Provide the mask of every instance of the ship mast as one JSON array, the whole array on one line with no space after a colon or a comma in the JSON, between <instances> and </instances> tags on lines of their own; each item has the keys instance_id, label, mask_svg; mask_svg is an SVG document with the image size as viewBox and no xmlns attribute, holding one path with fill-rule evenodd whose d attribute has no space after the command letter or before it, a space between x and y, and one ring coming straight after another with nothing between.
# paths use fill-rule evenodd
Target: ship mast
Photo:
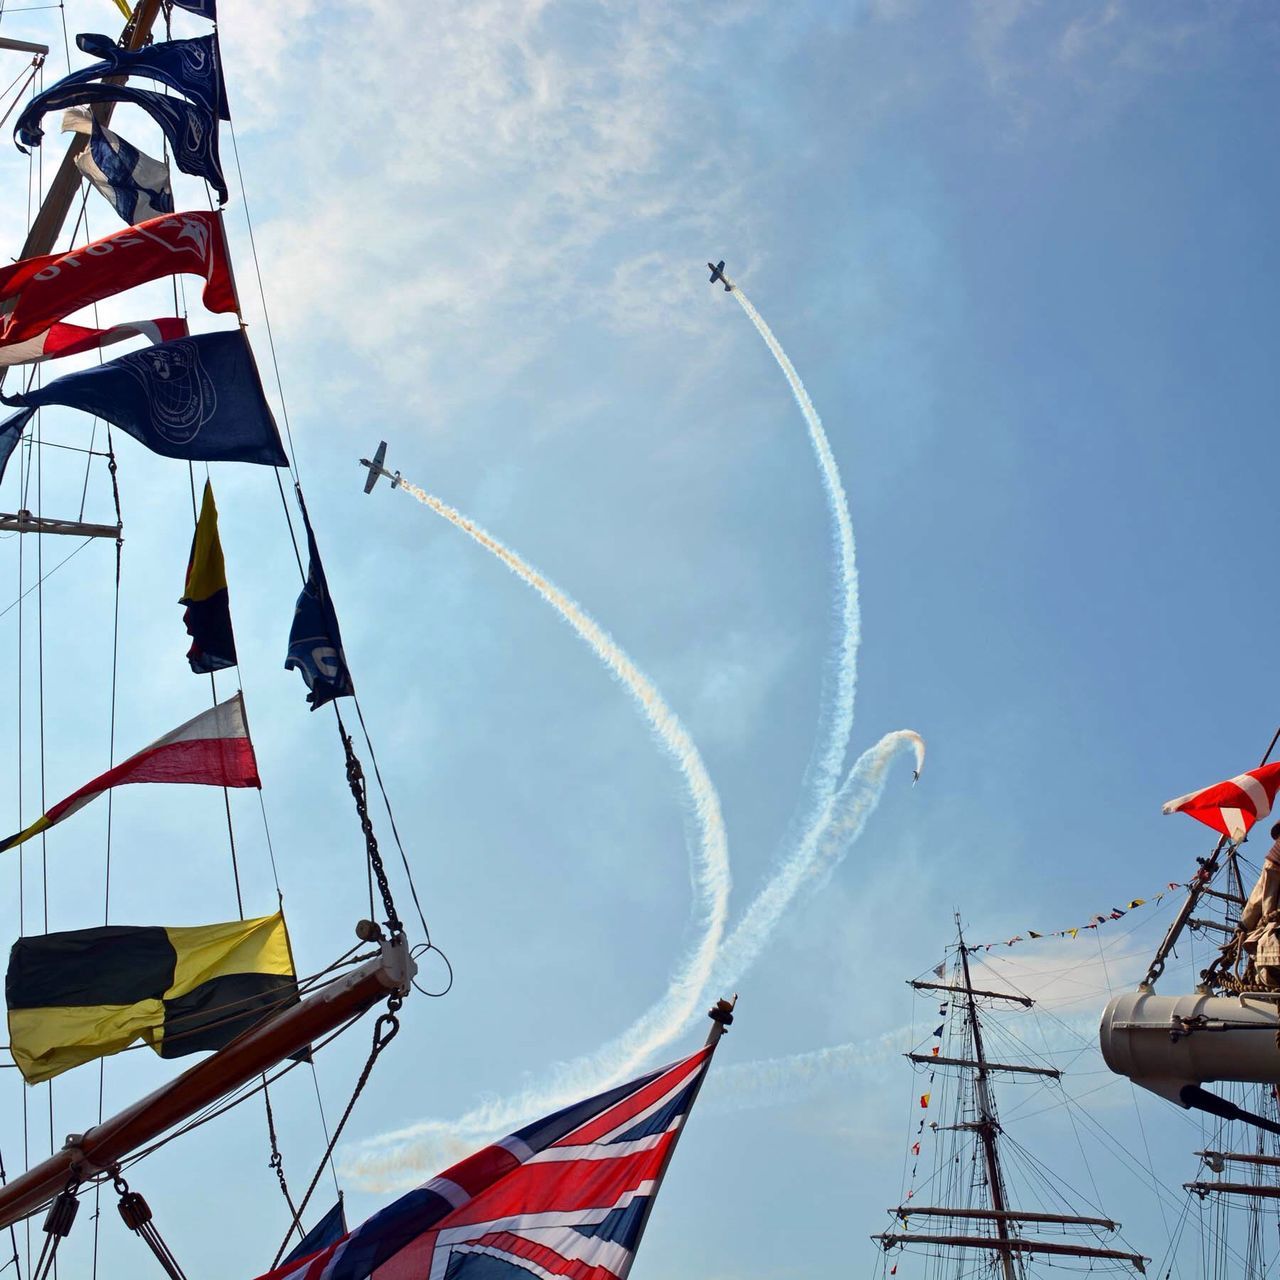
<instances>
[{"instance_id":1,"label":"ship mast","mask_svg":"<svg viewBox=\"0 0 1280 1280\"><path fill-rule=\"evenodd\" d=\"M959 915L956 915L960 982L910 982L915 990L940 991L963 997L964 1016L973 1048L972 1059L908 1053L910 1061L933 1068L948 1066L972 1072L975 1119L949 1127L974 1132L982 1149L985 1177L990 1195L990 1207L900 1205L893 1213L904 1228L910 1217L956 1220L957 1225L987 1223L995 1230L992 1235L913 1231L889 1231L875 1237L885 1249L908 1245L978 1251L996 1255L1002 1280L1018 1280L1023 1257L1071 1257L1123 1262L1144 1275L1146 1258L1128 1251L1075 1242L1027 1238L1018 1232L1018 1223L1088 1228L1113 1233L1120 1225L1106 1218L1010 1208L1001 1165L998 1139L1001 1132L992 1089L992 1076L1001 1073L1060 1078L1061 1073L1052 1068L990 1061L986 1053L978 1000L995 999L1031 1008L1035 1002L1026 996L974 987Z\"/></svg>"},{"instance_id":2,"label":"ship mast","mask_svg":"<svg viewBox=\"0 0 1280 1280\"><path fill-rule=\"evenodd\" d=\"M966 1003L966 1012L976 1060L975 1093L978 1110L977 1131L983 1150L997 1236L1001 1244L1001 1262L1005 1280L1015 1280L1012 1251L1007 1248L1010 1238L1004 1184L1000 1166L997 1139L999 1129L991 1099L988 1070L974 990L972 984L967 951L958 914L956 920Z\"/></svg>"}]
</instances>

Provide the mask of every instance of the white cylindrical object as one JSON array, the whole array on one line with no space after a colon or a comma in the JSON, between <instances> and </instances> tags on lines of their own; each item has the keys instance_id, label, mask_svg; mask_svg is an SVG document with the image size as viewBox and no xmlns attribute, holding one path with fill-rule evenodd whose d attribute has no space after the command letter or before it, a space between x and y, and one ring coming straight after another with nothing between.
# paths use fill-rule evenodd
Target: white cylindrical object
<instances>
[{"instance_id":1,"label":"white cylindrical object","mask_svg":"<svg viewBox=\"0 0 1280 1280\"><path fill-rule=\"evenodd\" d=\"M1280 1048L1277 1044L1280 1020L1276 1002L1249 996L1231 997L1196 994L1170 997L1139 991L1112 998L1104 1011L1099 1032L1101 1051L1109 1069L1185 1107L1181 1092L1184 1087L1218 1081L1280 1084Z\"/></svg>"}]
</instances>

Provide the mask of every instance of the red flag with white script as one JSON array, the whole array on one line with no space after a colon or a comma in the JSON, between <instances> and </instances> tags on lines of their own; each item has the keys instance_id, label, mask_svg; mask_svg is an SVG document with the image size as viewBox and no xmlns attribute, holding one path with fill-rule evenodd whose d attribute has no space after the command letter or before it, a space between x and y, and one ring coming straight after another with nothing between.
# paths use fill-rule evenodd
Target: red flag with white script
<instances>
[{"instance_id":1,"label":"red flag with white script","mask_svg":"<svg viewBox=\"0 0 1280 1280\"><path fill-rule=\"evenodd\" d=\"M16 299L0 330L0 345L6 346L39 336L54 323L85 306L145 282L177 274L204 276L206 283L201 297L210 312L235 311L236 299L220 218L210 211L164 215L66 252L34 257L0 270L0 303Z\"/></svg>"}]
</instances>

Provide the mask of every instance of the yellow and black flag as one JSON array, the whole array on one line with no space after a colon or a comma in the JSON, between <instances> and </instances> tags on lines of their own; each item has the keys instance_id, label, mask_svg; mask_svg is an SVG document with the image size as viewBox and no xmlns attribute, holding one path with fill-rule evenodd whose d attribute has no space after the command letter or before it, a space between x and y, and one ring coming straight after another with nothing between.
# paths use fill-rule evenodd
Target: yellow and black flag
<instances>
[{"instance_id":1,"label":"yellow and black flag","mask_svg":"<svg viewBox=\"0 0 1280 1280\"><path fill-rule=\"evenodd\" d=\"M147 927L109 926L23 938L12 947L6 981L10 1050L27 1083L37 1083L92 1059L115 1054L140 1039L165 1058L219 1048L268 1015L298 1002L297 985L284 918L278 913L268 917L196 927Z\"/></svg>"},{"instance_id":2,"label":"yellow and black flag","mask_svg":"<svg viewBox=\"0 0 1280 1280\"><path fill-rule=\"evenodd\" d=\"M237 661L230 611L224 559L218 531L217 511L210 483L206 480L200 513L192 543L183 595L179 603L187 606L183 619L193 643L187 655L193 673L207 673L235 666Z\"/></svg>"}]
</instances>

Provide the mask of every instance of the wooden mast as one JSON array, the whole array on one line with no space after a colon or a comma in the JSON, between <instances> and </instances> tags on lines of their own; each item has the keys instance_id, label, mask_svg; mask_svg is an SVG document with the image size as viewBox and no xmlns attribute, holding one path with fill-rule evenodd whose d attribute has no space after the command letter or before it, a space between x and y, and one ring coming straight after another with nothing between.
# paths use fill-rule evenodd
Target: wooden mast
<instances>
[{"instance_id":1,"label":"wooden mast","mask_svg":"<svg viewBox=\"0 0 1280 1280\"><path fill-rule=\"evenodd\" d=\"M978 1136L982 1145L993 1209L999 1216L994 1220L999 1243L1006 1246L1010 1243L1010 1237L1002 1172L1000 1167L997 1143L998 1124L991 1099L985 1054L975 995L972 984L967 952L958 915L957 926L968 1018L976 1057L975 1095L978 1106ZM1005 1280L1015 1280L1012 1249L1004 1248L1000 1254Z\"/></svg>"}]
</instances>

